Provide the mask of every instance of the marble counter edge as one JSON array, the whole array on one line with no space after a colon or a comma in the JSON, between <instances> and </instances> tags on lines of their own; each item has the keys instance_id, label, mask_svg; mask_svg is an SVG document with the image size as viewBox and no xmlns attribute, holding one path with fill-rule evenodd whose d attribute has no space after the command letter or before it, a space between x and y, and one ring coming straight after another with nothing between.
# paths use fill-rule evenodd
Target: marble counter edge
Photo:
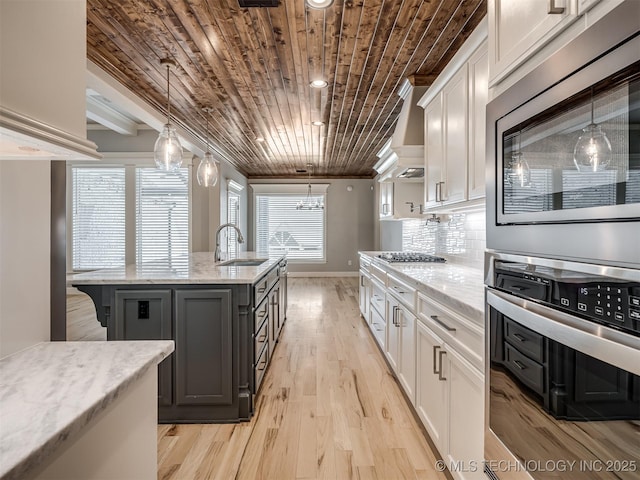
<instances>
[{"instance_id":1,"label":"marble counter edge","mask_svg":"<svg viewBox=\"0 0 640 480\"><path fill-rule=\"evenodd\" d=\"M477 323L484 324L484 308L479 308L475 305L470 303L464 299L459 298L412 277L394 266L394 264L378 259L377 255L384 252L376 251L359 251L359 255L366 257L369 261L387 272L397 276L401 279L410 283L417 287L419 291L450 308L468 317L474 318ZM445 269L451 267L462 268L478 274L479 278L483 278L483 273L481 269L460 264L450 263L439 264L423 264L425 268L432 268ZM479 287L484 291L484 285L481 281Z\"/></svg>"},{"instance_id":2,"label":"marble counter edge","mask_svg":"<svg viewBox=\"0 0 640 480\"><path fill-rule=\"evenodd\" d=\"M22 356L31 354L33 350L53 345L60 347L61 345L84 346L90 347L96 344L108 344L120 349L131 347L138 355L132 355L119 351L120 356L126 357L129 362L133 358L139 359L139 364L133 366L126 376L120 379L104 391L103 395L95 399L78 412L76 416L64 425L59 426L42 438L35 440L34 445L17 452L8 448L0 443L0 480L10 480L24 478L31 470L37 468L49 456L53 454L66 443L71 441L103 411L115 401L135 382L139 379L151 368L169 356L175 350L175 344L173 340L152 340L148 341L92 342L47 342L35 345L27 349L0 360L0 364L7 361L18 361ZM142 344L152 350L143 356L139 355Z\"/></svg>"},{"instance_id":3,"label":"marble counter edge","mask_svg":"<svg viewBox=\"0 0 640 480\"><path fill-rule=\"evenodd\" d=\"M67 280L67 285L71 286L94 285L192 285L217 285L254 284L275 267L286 259L286 255L268 257L263 264L256 266L227 266L222 263L209 265L205 268L215 271L216 276L206 273L197 273L187 276L168 276L162 272L155 272L151 268L148 273L140 278L128 278L127 269L133 269L135 265L128 265L123 269L104 269L72 275ZM242 260L251 260L265 257L264 255L254 252L243 252L235 259ZM198 252L187 255L191 261L198 256L206 259L210 252Z\"/></svg>"}]
</instances>

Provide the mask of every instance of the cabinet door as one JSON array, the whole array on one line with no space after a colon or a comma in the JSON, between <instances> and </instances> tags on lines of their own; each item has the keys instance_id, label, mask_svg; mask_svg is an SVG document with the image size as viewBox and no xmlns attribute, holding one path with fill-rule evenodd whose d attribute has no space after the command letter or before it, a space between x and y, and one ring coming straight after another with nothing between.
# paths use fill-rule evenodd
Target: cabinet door
<instances>
[{"instance_id":1,"label":"cabinet door","mask_svg":"<svg viewBox=\"0 0 640 480\"><path fill-rule=\"evenodd\" d=\"M400 333L400 353L399 364L400 362L399 380L411 402L415 405L416 360L415 349L416 351L416 318L410 311L402 306L399 313Z\"/></svg>"},{"instance_id":2,"label":"cabinet door","mask_svg":"<svg viewBox=\"0 0 640 480\"><path fill-rule=\"evenodd\" d=\"M272 322L274 330L273 333L273 346L277 341L282 327L281 323L280 300L280 289L278 283L272 290L269 297L270 309L270 318Z\"/></svg>"},{"instance_id":3,"label":"cabinet door","mask_svg":"<svg viewBox=\"0 0 640 480\"><path fill-rule=\"evenodd\" d=\"M440 378L446 379L446 371L441 370L447 363L441 354L444 350L444 343L426 327L421 322L417 322L416 337L416 401L415 405L417 412L434 443L441 453L446 454L447 440L448 390L446 380L440 380Z\"/></svg>"},{"instance_id":4,"label":"cabinet door","mask_svg":"<svg viewBox=\"0 0 640 480\"><path fill-rule=\"evenodd\" d=\"M537 0L492 0L488 2L489 36L491 56L490 61L490 76L492 83L498 82L526 60L559 32L575 20L575 0L551 0L547 1ZM559 7L554 10L550 7Z\"/></svg>"},{"instance_id":5,"label":"cabinet door","mask_svg":"<svg viewBox=\"0 0 640 480\"><path fill-rule=\"evenodd\" d=\"M216 290L201 290L179 289L175 291L175 335L176 405L227 405L232 403L232 309L231 305L232 295L230 289Z\"/></svg>"},{"instance_id":6,"label":"cabinet door","mask_svg":"<svg viewBox=\"0 0 640 480\"><path fill-rule=\"evenodd\" d=\"M360 311L363 318L368 319L369 297L369 279L367 275L361 270L359 273L360 282L359 283L359 301Z\"/></svg>"},{"instance_id":7,"label":"cabinet door","mask_svg":"<svg viewBox=\"0 0 640 480\"><path fill-rule=\"evenodd\" d=\"M379 210L379 217L385 217L392 216L394 212L393 205L394 185L392 181L385 181L379 183L379 193L380 197Z\"/></svg>"},{"instance_id":8,"label":"cabinet door","mask_svg":"<svg viewBox=\"0 0 640 480\"><path fill-rule=\"evenodd\" d=\"M467 168L468 110L467 93L468 87L466 63L450 80L443 89L443 113L444 135L444 174L442 179L444 183L441 188L441 200L446 204L454 203L466 200L467 192Z\"/></svg>"},{"instance_id":9,"label":"cabinet door","mask_svg":"<svg viewBox=\"0 0 640 480\"><path fill-rule=\"evenodd\" d=\"M437 205L436 191L442 179L443 152L442 117L442 97L440 93L425 107L425 168L425 178L424 183L425 195L424 199L426 207L432 207Z\"/></svg>"},{"instance_id":10,"label":"cabinet door","mask_svg":"<svg viewBox=\"0 0 640 480\"><path fill-rule=\"evenodd\" d=\"M468 199L483 198L485 194L486 120L486 106L488 99L488 57L487 44L485 41L471 57L468 63L469 67L469 128L468 183Z\"/></svg>"},{"instance_id":11,"label":"cabinet door","mask_svg":"<svg viewBox=\"0 0 640 480\"><path fill-rule=\"evenodd\" d=\"M171 297L171 290L115 290L115 340L172 340ZM159 405L172 405L172 356L169 356L158 365L158 399Z\"/></svg>"},{"instance_id":12,"label":"cabinet door","mask_svg":"<svg viewBox=\"0 0 640 480\"><path fill-rule=\"evenodd\" d=\"M394 372L398 373L399 361L399 350L400 328L399 319L400 315L399 311L400 309L398 301L392 295L387 295L386 308L386 319L387 337L385 345L386 356Z\"/></svg>"},{"instance_id":13,"label":"cabinet door","mask_svg":"<svg viewBox=\"0 0 640 480\"><path fill-rule=\"evenodd\" d=\"M453 474L459 478L466 479L486 479L483 472L484 450L483 446L484 428L484 382L481 373L454 351L447 349L448 367L447 381L449 385L449 427L448 456L449 464L460 464L468 467Z\"/></svg>"}]
</instances>

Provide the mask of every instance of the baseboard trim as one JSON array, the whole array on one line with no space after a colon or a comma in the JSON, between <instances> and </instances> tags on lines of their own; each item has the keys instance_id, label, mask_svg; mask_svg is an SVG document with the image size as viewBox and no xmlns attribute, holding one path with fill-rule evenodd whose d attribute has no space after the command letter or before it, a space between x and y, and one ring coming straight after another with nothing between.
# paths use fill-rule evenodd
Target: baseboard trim
<instances>
[{"instance_id":1,"label":"baseboard trim","mask_svg":"<svg viewBox=\"0 0 640 480\"><path fill-rule=\"evenodd\" d=\"M358 271L334 272L295 272L289 271L288 274L289 277L356 277L359 275Z\"/></svg>"}]
</instances>

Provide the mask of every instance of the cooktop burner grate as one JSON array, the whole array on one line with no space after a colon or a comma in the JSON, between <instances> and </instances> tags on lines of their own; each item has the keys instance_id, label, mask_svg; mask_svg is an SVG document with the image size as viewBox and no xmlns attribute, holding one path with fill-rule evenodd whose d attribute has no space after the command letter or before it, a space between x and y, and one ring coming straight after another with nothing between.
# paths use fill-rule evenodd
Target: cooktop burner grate
<instances>
[{"instance_id":1,"label":"cooktop burner grate","mask_svg":"<svg viewBox=\"0 0 640 480\"><path fill-rule=\"evenodd\" d=\"M423 253L415 252L386 252L378 255L379 258L388 262L400 262L431 263L429 262L438 263L442 263L446 261L445 258Z\"/></svg>"}]
</instances>

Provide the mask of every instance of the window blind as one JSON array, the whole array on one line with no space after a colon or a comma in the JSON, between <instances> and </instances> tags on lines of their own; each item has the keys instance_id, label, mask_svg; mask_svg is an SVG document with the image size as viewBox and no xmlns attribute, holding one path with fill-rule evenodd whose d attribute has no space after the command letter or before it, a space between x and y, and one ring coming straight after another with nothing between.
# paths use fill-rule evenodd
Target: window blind
<instances>
[{"instance_id":1,"label":"window blind","mask_svg":"<svg viewBox=\"0 0 640 480\"><path fill-rule=\"evenodd\" d=\"M189 244L189 177L188 168L182 168L175 172L164 172L154 168L136 168L136 262L141 263L163 258L173 258L188 254Z\"/></svg>"},{"instance_id":2,"label":"window blind","mask_svg":"<svg viewBox=\"0 0 640 480\"><path fill-rule=\"evenodd\" d=\"M232 223L237 226L239 221L239 195L235 192L228 190L227 213L227 222ZM237 232L232 228L226 228L227 236L227 251L230 257L236 257L238 252Z\"/></svg>"},{"instance_id":3,"label":"window blind","mask_svg":"<svg viewBox=\"0 0 640 480\"><path fill-rule=\"evenodd\" d=\"M125 262L125 168L86 168L72 167L72 266L74 270L84 270L124 266Z\"/></svg>"},{"instance_id":4,"label":"window blind","mask_svg":"<svg viewBox=\"0 0 640 480\"><path fill-rule=\"evenodd\" d=\"M325 209L296 209L296 204L301 201L307 202L306 194L256 194L256 250L277 254L286 253L289 260L297 260L311 262L325 261ZM325 194L314 194L311 199L312 203L318 201L325 203Z\"/></svg>"}]
</instances>

